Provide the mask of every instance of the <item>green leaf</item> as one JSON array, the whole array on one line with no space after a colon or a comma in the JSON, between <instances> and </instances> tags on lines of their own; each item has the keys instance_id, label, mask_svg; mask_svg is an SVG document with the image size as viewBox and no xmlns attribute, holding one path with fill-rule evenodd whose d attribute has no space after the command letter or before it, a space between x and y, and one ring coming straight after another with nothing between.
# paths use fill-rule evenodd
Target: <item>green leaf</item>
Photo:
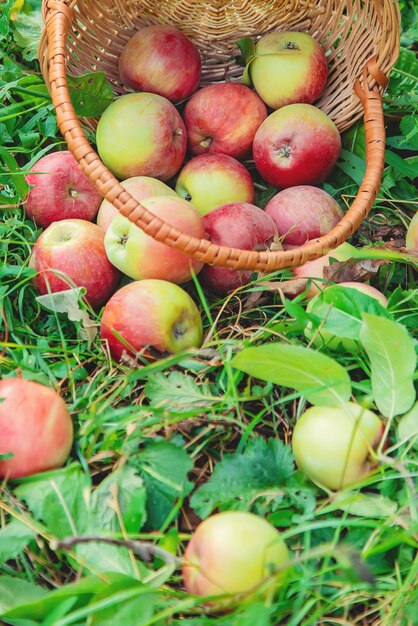
<instances>
[{"instance_id":1,"label":"green leaf","mask_svg":"<svg viewBox=\"0 0 418 626\"><path fill-rule=\"evenodd\" d=\"M387 98L391 98L401 96L405 93L418 92L418 60L414 51L401 47L398 59L391 71L388 89L386 95Z\"/></svg>"},{"instance_id":2,"label":"green leaf","mask_svg":"<svg viewBox=\"0 0 418 626\"><path fill-rule=\"evenodd\" d=\"M255 46L254 41L250 38L242 38L236 42L240 50L245 64L245 68L243 74L241 82L248 86L252 86L252 82L250 76L250 67L251 63L256 57Z\"/></svg>"},{"instance_id":3,"label":"green leaf","mask_svg":"<svg viewBox=\"0 0 418 626\"><path fill-rule=\"evenodd\" d=\"M173 412L178 413L188 413L195 409L208 407L220 401L219 396L213 394L211 385L206 381L199 385L193 377L178 371L174 371L168 374L162 373L157 373L149 379L145 386L144 392L150 402L150 406L156 408L168 409Z\"/></svg>"},{"instance_id":4,"label":"green leaf","mask_svg":"<svg viewBox=\"0 0 418 626\"><path fill-rule=\"evenodd\" d=\"M244 453L236 452L225 456L222 461L217 464L212 477L194 493L191 499L191 505L199 517L205 518L216 508L223 510L231 508L239 508L247 510L251 507L251 503L260 495L269 492L268 496L283 495L283 489L294 470L294 464L291 449L279 440L270 439L266 441L262 438L250 441Z\"/></svg>"},{"instance_id":5,"label":"green leaf","mask_svg":"<svg viewBox=\"0 0 418 626\"><path fill-rule=\"evenodd\" d=\"M398 508L397 503L379 494L344 493L340 493L334 500L340 510L344 511L351 515L369 518L382 518L386 519L394 514Z\"/></svg>"},{"instance_id":6,"label":"green leaf","mask_svg":"<svg viewBox=\"0 0 418 626\"><path fill-rule=\"evenodd\" d=\"M313 404L332 406L349 401L351 394L351 383L348 373L337 361L315 350L299 346L280 343L273 343L260 346L245 348L230 361L232 366L254 377L279 385L292 388L302 394Z\"/></svg>"},{"instance_id":7,"label":"green leaf","mask_svg":"<svg viewBox=\"0 0 418 626\"><path fill-rule=\"evenodd\" d=\"M24 549L36 535L36 532L28 526L17 520L12 520L7 525L0 529L0 562L4 562L19 556Z\"/></svg>"},{"instance_id":8,"label":"green leaf","mask_svg":"<svg viewBox=\"0 0 418 626\"><path fill-rule=\"evenodd\" d=\"M102 114L106 108L110 105L113 100L114 95L111 85L107 82L105 72L92 72L78 77L67 76L68 85L72 103L77 115L85 117L96 117Z\"/></svg>"},{"instance_id":9,"label":"green leaf","mask_svg":"<svg viewBox=\"0 0 418 626\"><path fill-rule=\"evenodd\" d=\"M415 438L414 444L414 448L418 449L418 401L406 414L401 417L398 423L398 439L408 441Z\"/></svg>"},{"instance_id":10,"label":"green leaf","mask_svg":"<svg viewBox=\"0 0 418 626\"><path fill-rule=\"evenodd\" d=\"M395 168L396 172L399 173L413 181L417 177L418 169L418 158L414 156L409 158L404 159L395 153L387 150L386 149L385 154L386 163Z\"/></svg>"},{"instance_id":11,"label":"green leaf","mask_svg":"<svg viewBox=\"0 0 418 626\"><path fill-rule=\"evenodd\" d=\"M38 586L23 580L9 576L0 576L0 617L2 617L4 613L20 605L43 599L49 593L45 590Z\"/></svg>"},{"instance_id":12,"label":"green leaf","mask_svg":"<svg viewBox=\"0 0 418 626\"><path fill-rule=\"evenodd\" d=\"M114 626L118 624L125 626L145 626L149 624L155 612L155 604L159 594L151 589L150 591L138 597L119 605L117 608L113 607L93 613L89 622L93 626ZM100 599L97 596L95 600ZM121 590L125 588L121 586Z\"/></svg>"},{"instance_id":13,"label":"green leaf","mask_svg":"<svg viewBox=\"0 0 418 626\"><path fill-rule=\"evenodd\" d=\"M406 412L411 407L415 400L414 375L416 364L416 355L413 341L404 326L394 321L366 313L363 316L363 323L360 333L360 340L370 360L371 366L371 382L375 402L379 410L384 416L389 418Z\"/></svg>"},{"instance_id":14,"label":"green leaf","mask_svg":"<svg viewBox=\"0 0 418 626\"><path fill-rule=\"evenodd\" d=\"M13 182L15 187L21 198L21 200L25 198L30 188L25 179L25 175L20 173L20 168L15 158L4 148L0 146L0 157L4 162L9 172L15 174L13 177Z\"/></svg>"},{"instance_id":15,"label":"green leaf","mask_svg":"<svg viewBox=\"0 0 418 626\"><path fill-rule=\"evenodd\" d=\"M337 164L338 168L340 169L353 180L356 184L360 186L364 177L366 169L366 164L365 159L360 157L353 153L348 151L349 150L342 149L340 154L340 158Z\"/></svg>"},{"instance_id":16,"label":"green leaf","mask_svg":"<svg viewBox=\"0 0 418 626\"><path fill-rule=\"evenodd\" d=\"M166 521L178 499L182 499L189 494L193 486L187 478L187 474L193 467L192 461L188 454L181 448L168 441L158 441L149 444L131 460L138 468L146 486L147 494L147 525L153 529L159 529Z\"/></svg>"},{"instance_id":17,"label":"green leaf","mask_svg":"<svg viewBox=\"0 0 418 626\"><path fill-rule=\"evenodd\" d=\"M28 61L32 61L37 59L39 43L44 26L44 22L42 17L42 13L39 9L28 14L24 13L20 13L14 21L14 38L17 44L22 50L23 58Z\"/></svg>"}]
</instances>

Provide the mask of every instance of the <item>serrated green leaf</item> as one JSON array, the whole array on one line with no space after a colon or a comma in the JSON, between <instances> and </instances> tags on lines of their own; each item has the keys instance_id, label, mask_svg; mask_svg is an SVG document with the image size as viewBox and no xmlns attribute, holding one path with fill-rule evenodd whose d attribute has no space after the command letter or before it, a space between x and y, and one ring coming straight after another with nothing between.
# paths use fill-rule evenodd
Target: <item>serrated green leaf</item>
<instances>
[{"instance_id":1,"label":"serrated green leaf","mask_svg":"<svg viewBox=\"0 0 418 626\"><path fill-rule=\"evenodd\" d=\"M208 407L220 401L219 396L213 394L211 385L206 381L199 385L193 377L181 372L174 371L168 374L162 373L158 373L151 377L146 384L144 390L145 395L149 399L151 407L160 408L166 408L175 413L188 413L195 409Z\"/></svg>"},{"instance_id":2,"label":"serrated green leaf","mask_svg":"<svg viewBox=\"0 0 418 626\"><path fill-rule=\"evenodd\" d=\"M102 114L107 107L113 102L114 94L111 85L107 82L105 72L92 72L81 76L73 77L68 75L67 79L71 100L77 115L85 117L96 117Z\"/></svg>"},{"instance_id":3,"label":"serrated green leaf","mask_svg":"<svg viewBox=\"0 0 418 626\"><path fill-rule=\"evenodd\" d=\"M0 529L0 562L4 562L17 557L36 535L36 531L18 520L12 520L7 525Z\"/></svg>"},{"instance_id":4,"label":"serrated green leaf","mask_svg":"<svg viewBox=\"0 0 418 626\"><path fill-rule=\"evenodd\" d=\"M351 394L351 383L348 373L337 361L315 350L299 346L280 343L273 343L260 346L245 348L230 361L232 366L254 377L279 385L292 388L302 394L313 404L332 406L349 401Z\"/></svg>"},{"instance_id":5,"label":"serrated green leaf","mask_svg":"<svg viewBox=\"0 0 418 626\"><path fill-rule=\"evenodd\" d=\"M391 516L396 512L398 507L396 502L379 494L344 493L340 493L333 501L339 506L337 507L351 515L369 518L387 518Z\"/></svg>"},{"instance_id":6,"label":"serrated green leaf","mask_svg":"<svg viewBox=\"0 0 418 626\"><path fill-rule=\"evenodd\" d=\"M413 341L404 326L392 320L365 313L363 317L363 323L360 333L360 340L370 360L371 366L371 382L375 402L380 412L386 417L391 418L396 415L403 414L413 405L416 395L414 385L414 375L416 364L416 355Z\"/></svg>"},{"instance_id":7,"label":"serrated green leaf","mask_svg":"<svg viewBox=\"0 0 418 626\"><path fill-rule=\"evenodd\" d=\"M269 498L276 496L283 497L283 489L294 470L293 456L290 447L279 440L269 440L258 439L250 441L244 453L239 452L225 456L216 466L213 474L210 479L195 492L191 498L191 505L200 517L205 518L216 508L223 510L230 508L240 508L247 510L256 499L267 492Z\"/></svg>"},{"instance_id":8,"label":"serrated green leaf","mask_svg":"<svg viewBox=\"0 0 418 626\"><path fill-rule=\"evenodd\" d=\"M398 439L404 441L410 441L411 439L415 439L413 446L418 449L418 401L406 414L401 417L398 423Z\"/></svg>"}]
</instances>

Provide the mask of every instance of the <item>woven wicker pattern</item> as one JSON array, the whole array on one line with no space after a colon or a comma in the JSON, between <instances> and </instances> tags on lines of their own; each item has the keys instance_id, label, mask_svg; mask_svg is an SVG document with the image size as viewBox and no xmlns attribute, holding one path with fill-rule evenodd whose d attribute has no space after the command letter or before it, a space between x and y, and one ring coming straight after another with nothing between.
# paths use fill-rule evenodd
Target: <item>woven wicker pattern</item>
<instances>
[{"instance_id":1,"label":"woven wicker pattern","mask_svg":"<svg viewBox=\"0 0 418 626\"><path fill-rule=\"evenodd\" d=\"M146 232L158 240L188 253L205 262L237 269L253 269L264 271L299 265L324 254L346 240L359 226L369 211L379 189L384 160L384 128L382 106L380 94L387 84L387 73L395 62L399 47L399 12L395 0L250 0L164 0L156 1L108 0L44 0L46 27L39 52L44 75L49 83L61 130L71 150L83 169L106 198ZM239 77L242 71L233 57L238 53L234 42L240 37L261 34L274 30L304 30L314 35L329 52L330 74L326 89L317 105L330 115L340 130L347 129L364 111L367 149L367 172L356 199L343 219L330 233L297 249L285 252L252 252L220 247L207 241L190 238L154 216L131 197L105 167L86 140L71 104L66 83L66 70L75 75L98 69L104 70L117 93L123 93L117 73L118 58L126 40L142 25L162 22L176 25L198 45L204 60L203 83ZM362 88L358 79L362 74Z\"/></svg>"}]
</instances>

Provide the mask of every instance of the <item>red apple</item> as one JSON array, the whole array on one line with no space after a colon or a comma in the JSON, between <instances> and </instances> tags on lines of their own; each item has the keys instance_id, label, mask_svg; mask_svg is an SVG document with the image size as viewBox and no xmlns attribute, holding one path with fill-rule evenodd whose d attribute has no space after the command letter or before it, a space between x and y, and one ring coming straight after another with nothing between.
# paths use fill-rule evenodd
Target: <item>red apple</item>
<instances>
[{"instance_id":1,"label":"red apple","mask_svg":"<svg viewBox=\"0 0 418 626\"><path fill-rule=\"evenodd\" d=\"M418 252L418 213L416 213L412 219L409 225L406 236L406 243L405 245L407 249L411 251Z\"/></svg>"},{"instance_id":2,"label":"red apple","mask_svg":"<svg viewBox=\"0 0 418 626\"><path fill-rule=\"evenodd\" d=\"M251 513L236 511L226 511L207 518L197 528L193 534L184 554L183 575L184 585L188 593L203 596L244 593L254 588L269 576L273 578L272 582L277 585L283 577L284 572L283 567L290 563L289 553L278 531L264 519ZM275 568L279 572L274 574Z\"/></svg>"},{"instance_id":3,"label":"red apple","mask_svg":"<svg viewBox=\"0 0 418 626\"><path fill-rule=\"evenodd\" d=\"M133 177L121 182L121 186L125 189L139 202L147 198L164 195L177 197L176 192L164 183L157 179L145 176ZM119 211L112 203L105 199L102 200L97 217L97 224L105 233L114 218L120 215Z\"/></svg>"},{"instance_id":4,"label":"red apple","mask_svg":"<svg viewBox=\"0 0 418 626\"><path fill-rule=\"evenodd\" d=\"M160 279L178 283L183 283L189 281L193 273L198 273L201 269L203 264L199 261L182 252L155 240L123 215L119 215L112 222L105 235L105 247L108 258L113 265L130 277L138 280L143 279ZM178 197L160 196L143 200L142 205L154 214L186 234L200 239L205 236L205 232L202 218L196 209L188 202Z\"/></svg>"},{"instance_id":5,"label":"red apple","mask_svg":"<svg viewBox=\"0 0 418 626\"><path fill-rule=\"evenodd\" d=\"M99 155L107 167L118 177L124 179L135 176L150 176L166 181L176 174L184 160L187 144L186 132L183 121L173 104L161 96L149 93L136 93L118 97L104 112L98 124L96 138Z\"/></svg>"},{"instance_id":6,"label":"red apple","mask_svg":"<svg viewBox=\"0 0 418 626\"><path fill-rule=\"evenodd\" d=\"M321 94L325 86L328 70L327 60L323 49L317 41L308 33L296 32L272 32L260 38L255 47L256 57L250 64L250 75L254 86L261 99L270 107L274 109L293 103L313 103Z\"/></svg>"},{"instance_id":7,"label":"red apple","mask_svg":"<svg viewBox=\"0 0 418 626\"><path fill-rule=\"evenodd\" d=\"M198 155L206 153L221 153L240 159L244 158L249 154L254 137L259 126L267 118L267 111L264 104L257 94L247 87L236 83L217 83L203 88L194 94L186 106L184 116L188 137L189 148L193 154Z\"/></svg>"},{"instance_id":8,"label":"red apple","mask_svg":"<svg viewBox=\"0 0 418 626\"><path fill-rule=\"evenodd\" d=\"M72 154L68 151L49 153L37 161L32 167L26 178L27 183L33 186L28 195L25 205L27 215L39 226L46 229L52 222L71 218L75 218L93 221L97 213L102 197L81 169Z\"/></svg>"},{"instance_id":9,"label":"red apple","mask_svg":"<svg viewBox=\"0 0 418 626\"><path fill-rule=\"evenodd\" d=\"M271 217L258 207L247 203L231 203L220 207L204 216L203 221L208 238L214 243L246 250L266 250L278 232ZM205 265L199 276L203 284L210 290L219 294L225 294L249 282L252 271L239 271L215 266Z\"/></svg>"},{"instance_id":10,"label":"red apple","mask_svg":"<svg viewBox=\"0 0 418 626\"><path fill-rule=\"evenodd\" d=\"M92 307L98 307L106 302L117 286L119 279L119 272L110 262L107 257L104 244L104 232L95 224L83 220L74 219L55 222L44 231L37 240L32 251L29 265L38 272L33 280L35 287L41 295L62 291L75 286L86 288L86 297Z\"/></svg>"},{"instance_id":11,"label":"red apple","mask_svg":"<svg viewBox=\"0 0 418 626\"><path fill-rule=\"evenodd\" d=\"M73 427L71 419L64 402L57 392L50 388L35 382L14 378L0 381L0 455L14 454L11 458L0 461L0 477L17 478L60 467L64 464L68 457L71 449L73 438Z\"/></svg>"},{"instance_id":12,"label":"red apple","mask_svg":"<svg viewBox=\"0 0 418 626\"><path fill-rule=\"evenodd\" d=\"M262 177L269 183L275 186L284 188L297 185L314 185L323 182L333 168L339 155L341 147L341 139L337 128L330 118L318 108L308 104L293 104L284 107L274 112L261 124L254 138L253 153L256 166Z\"/></svg>"},{"instance_id":13,"label":"red apple","mask_svg":"<svg viewBox=\"0 0 418 626\"><path fill-rule=\"evenodd\" d=\"M307 298L311 298L321 292L328 285L328 281L324 277L324 268L330 265L330 259L333 254L329 253L325 255L313 260L293 269L293 272L298 279L308 279L309 288L307 292Z\"/></svg>"},{"instance_id":14,"label":"red apple","mask_svg":"<svg viewBox=\"0 0 418 626\"><path fill-rule=\"evenodd\" d=\"M123 287L114 294L104 308L101 323L101 337L107 340L112 357L118 361L124 352L134 354L150 345L161 352L176 353L194 347L200 346L202 339L202 322L197 306L188 294L178 286L167 281L150 279L133 282Z\"/></svg>"},{"instance_id":15,"label":"red apple","mask_svg":"<svg viewBox=\"0 0 418 626\"><path fill-rule=\"evenodd\" d=\"M165 97L173 102L178 102L190 96L199 85L201 73L201 60L198 50L194 45L183 33L171 26L159 24L141 28L134 36L130 38L123 50L119 62L119 74L124 85L137 91L152 92Z\"/></svg>"},{"instance_id":16,"label":"red apple","mask_svg":"<svg viewBox=\"0 0 418 626\"><path fill-rule=\"evenodd\" d=\"M206 154L194 158L185 165L181 171L177 180L176 191L181 197L191 202L196 209L203 215L224 204L234 202L247 202L252 203L254 199L254 187L252 179L246 168L236 160L226 155L220 154Z\"/></svg>"},{"instance_id":17,"label":"red apple","mask_svg":"<svg viewBox=\"0 0 418 626\"><path fill-rule=\"evenodd\" d=\"M265 210L273 219L277 227L279 235L285 245L291 245L300 246L312 239L318 238L327 233L338 224L344 213L338 203L326 192L316 187L310 186L296 186L284 190L275 195L267 205Z\"/></svg>"}]
</instances>

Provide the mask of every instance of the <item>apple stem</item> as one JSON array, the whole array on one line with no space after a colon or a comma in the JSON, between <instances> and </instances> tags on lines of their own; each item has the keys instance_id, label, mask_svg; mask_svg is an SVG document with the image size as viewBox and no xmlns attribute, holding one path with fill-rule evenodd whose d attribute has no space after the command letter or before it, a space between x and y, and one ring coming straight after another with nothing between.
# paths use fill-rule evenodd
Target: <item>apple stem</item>
<instances>
[{"instance_id":1,"label":"apple stem","mask_svg":"<svg viewBox=\"0 0 418 626\"><path fill-rule=\"evenodd\" d=\"M79 194L78 194L77 190L76 190L72 188L70 188L69 191L69 195L73 198L77 198Z\"/></svg>"},{"instance_id":2,"label":"apple stem","mask_svg":"<svg viewBox=\"0 0 418 626\"><path fill-rule=\"evenodd\" d=\"M212 137L208 137L206 138L200 142L200 146L204 148L208 148L211 144L213 142L213 138Z\"/></svg>"}]
</instances>

